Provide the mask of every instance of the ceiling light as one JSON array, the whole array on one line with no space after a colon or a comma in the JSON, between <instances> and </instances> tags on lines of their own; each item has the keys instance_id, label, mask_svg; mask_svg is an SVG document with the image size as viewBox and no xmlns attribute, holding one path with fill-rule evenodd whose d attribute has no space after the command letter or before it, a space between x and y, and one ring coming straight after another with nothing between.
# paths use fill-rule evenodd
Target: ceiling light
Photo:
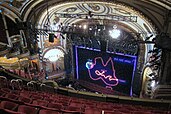
<instances>
[{"instance_id":1,"label":"ceiling light","mask_svg":"<svg viewBox=\"0 0 171 114\"><path fill-rule=\"evenodd\" d=\"M115 39L119 37L121 33L120 30L114 29L110 31L109 32L110 36Z\"/></svg>"},{"instance_id":2,"label":"ceiling light","mask_svg":"<svg viewBox=\"0 0 171 114\"><path fill-rule=\"evenodd\" d=\"M119 37L121 33L121 31L117 29L117 26L115 24L113 27L113 30L110 30L109 33L111 37L115 39Z\"/></svg>"},{"instance_id":3,"label":"ceiling light","mask_svg":"<svg viewBox=\"0 0 171 114\"><path fill-rule=\"evenodd\" d=\"M83 28L86 29L87 27L87 25L84 25Z\"/></svg>"}]
</instances>

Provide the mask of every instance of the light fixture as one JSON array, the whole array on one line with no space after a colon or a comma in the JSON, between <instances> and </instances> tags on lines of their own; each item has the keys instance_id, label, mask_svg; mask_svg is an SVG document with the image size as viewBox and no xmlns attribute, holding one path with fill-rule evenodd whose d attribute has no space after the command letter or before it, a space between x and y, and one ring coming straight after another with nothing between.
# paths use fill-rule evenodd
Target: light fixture
<instances>
[{"instance_id":1,"label":"light fixture","mask_svg":"<svg viewBox=\"0 0 171 114\"><path fill-rule=\"evenodd\" d=\"M90 31L93 30L91 27L89 29Z\"/></svg>"},{"instance_id":2,"label":"light fixture","mask_svg":"<svg viewBox=\"0 0 171 114\"><path fill-rule=\"evenodd\" d=\"M155 80L152 80L151 83L151 87L154 88L156 84Z\"/></svg>"},{"instance_id":3,"label":"light fixture","mask_svg":"<svg viewBox=\"0 0 171 114\"><path fill-rule=\"evenodd\" d=\"M88 61L86 63L86 67L87 69L91 69L95 66L94 65L92 61L93 60L88 59Z\"/></svg>"},{"instance_id":4,"label":"light fixture","mask_svg":"<svg viewBox=\"0 0 171 114\"><path fill-rule=\"evenodd\" d=\"M86 29L87 29L87 25L84 25L83 28Z\"/></svg>"},{"instance_id":5,"label":"light fixture","mask_svg":"<svg viewBox=\"0 0 171 114\"><path fill-rule=\"evenodd\" d=\"M117 26L115 24L113 27L113 30L110 30L109 33L111 37L115 39L119 37L121 33L121 31L117 29Z\"/></svg>"}]
</instances>

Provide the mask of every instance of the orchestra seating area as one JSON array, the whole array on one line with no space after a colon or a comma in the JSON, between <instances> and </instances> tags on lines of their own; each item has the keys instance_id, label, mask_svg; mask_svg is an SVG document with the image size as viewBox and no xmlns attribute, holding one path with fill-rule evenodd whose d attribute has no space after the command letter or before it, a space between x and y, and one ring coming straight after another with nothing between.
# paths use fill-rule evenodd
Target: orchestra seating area
<instances>
[{"instance_id":1,"label":"orchestra seating area","mask_svg":"<svg viewBox=\"0 0 171 114\"><path fill-rule=\"evenodd\" d=\"M37 82L31 81L29 82L25 85L21 79L16 79L8 80L6 77L2 76L0 78L0 114L169 114L170 112L168 108L169 107L157 107L138 105L129 103L115 102L108 102L92 99L81 97L83 98L81 98L78 93L78 98L77 95L77 90L75 96L73 95L63 95L58 88L53 88Z\"/></svg>"}]
</instances>

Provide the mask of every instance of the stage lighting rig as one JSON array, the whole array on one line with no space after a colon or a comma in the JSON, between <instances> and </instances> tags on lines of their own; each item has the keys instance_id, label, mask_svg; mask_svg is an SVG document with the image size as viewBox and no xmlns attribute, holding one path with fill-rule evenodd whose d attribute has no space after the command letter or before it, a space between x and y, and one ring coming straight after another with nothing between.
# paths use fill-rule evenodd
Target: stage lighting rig
<instances>
[{"instance_id":1,"label":"stage lighting rig","mask_svg":"<svg viewBox=\"0 0 171 114\"><path fill-rule=\"evenodd\" d=\"M65 13L56 13L54 14L60 18L69 18L84 19L88 19L101 20L105 20L103 19L118 21L133 22L137 22L137 16L130 16L116 15L106 14L108 15L93 14L90 10L88 13L82 14L73 14L69 13L71 14Z\"/></svg>"}]
</instances>

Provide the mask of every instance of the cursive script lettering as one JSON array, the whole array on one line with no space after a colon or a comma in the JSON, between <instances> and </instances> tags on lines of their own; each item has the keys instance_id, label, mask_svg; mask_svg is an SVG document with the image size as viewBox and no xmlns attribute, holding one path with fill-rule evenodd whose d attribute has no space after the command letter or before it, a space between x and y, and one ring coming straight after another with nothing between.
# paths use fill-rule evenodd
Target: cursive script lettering
<instances>
[{"instance_id":1,"label":"cursive script lettering","mask_svg":"<svg viewBox=\"0 0 171 114\"><path fill-rule=\"evenodd\" d=\"M97 75L105 78L106 80L107 78L111 81L112 80L119 80L111 77L113 76L110 75L105 76L107 75L104 74L108 71L105 70L101 70L103 71L101 72L98 70L96 70L95 73Z\"/></svg>"},{"instance_id":2,"label":"cursive script lettering","mask_svg":"<svg viewBox=\"0 0 171 114\"><path fill-rule=\"evenodd\" d=\"M106 85L111 87L113 86L117 86L119 82L119 81L115 74L114 64L111 57L109 57L109 58L105 63L102 58L103 57L96 57L94 60L94 64L92 61L92 65L91 69L88 68L89 75L92 80L102 80Z\"/></svg>"}]
</instances>

